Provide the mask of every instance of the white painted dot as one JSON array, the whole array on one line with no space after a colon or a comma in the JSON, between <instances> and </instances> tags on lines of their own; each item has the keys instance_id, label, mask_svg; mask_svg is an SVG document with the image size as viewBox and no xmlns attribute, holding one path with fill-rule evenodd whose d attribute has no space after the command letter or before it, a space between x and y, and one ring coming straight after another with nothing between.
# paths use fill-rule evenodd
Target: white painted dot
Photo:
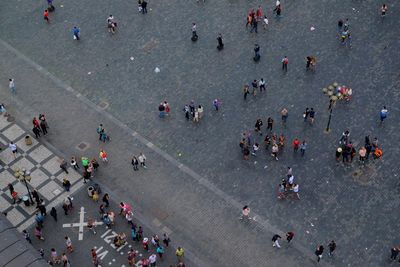
<instances>
[{"instance_id":1,"label":"white painted dot","mask_svg":"<svg viewBox=\"0 0 400 267\"><path fill-rule=\"evenodd\" d=\"M124 255L124 252L120 252L120 255Z\"/></svg>"},{"instance_id":2,"label":"white painted dot","mask_svg":"<svg viewBox=\"0 0 400 267\"><path fill-rule=\"evenodd\" d=\"M131 245L127 246L130 248L133 246Z\"/></svg>"},{"instance_id":3,"label":"white painted dot","mask_svg":"<svg viewBox=\"0 0 400 267\"><path fill-rule=\"evenodd\" d=\"M133 61L134 59L134 57L130 57L130 60Z\"/></svg>"},{"instance_id":4,"label":"white painted dot","mask_svg":"<svg viewBox=\"0 0 400 267\"><path fill-rule=\"evenodd\" d=\"M110 265L113 263L111 262L107 263Z\"/></svg>"},{"instance_id":5,"label":"white painted dot","mask_svg":"<svg viewBox=\"0 0 400 267\"><path fill-rule=\"evenodd\" d=\"M91 75L91 72L88 72L88 75Z\"/></svg>"},{"instance_id":6,"label":"white painted dot","mask_svg":"<svg viewBox=\"0 0 400 267\"><path fill-rule=\"evenodd\" d=\"M115 259L112 259L113 262L115 262Z\"/></svg>"},{"instance_id":7,"label":"white painted dot","mask_svg":"<svg viewBox=\"0 0 400 267\"><path fill-rule=\"evenodd\" d=\"M142 257L142 254L139 254L140 257Z\"/></svg>"}]
</instances>

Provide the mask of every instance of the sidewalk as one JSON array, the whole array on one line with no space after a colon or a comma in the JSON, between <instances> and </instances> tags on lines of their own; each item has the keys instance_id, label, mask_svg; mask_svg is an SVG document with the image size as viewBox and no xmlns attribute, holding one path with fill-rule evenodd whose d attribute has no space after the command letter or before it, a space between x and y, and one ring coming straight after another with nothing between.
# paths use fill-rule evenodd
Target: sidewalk
<instances>
[{"instance_id":1,"label":"sidewalk","mask_svg":"<svg viewBox=\"0 0 400 267\"><path fill-rule=\"evenodd\" d=\"M133 204L136 214L150 224L152 231L159 233L169 229L175 245L180 245L184 247L190 260L197 266L266 266L296 266L300 264L313 265L315 261L313 253L314 247L294 242L289 249L274 250L270 241L274 233L283 234L280 230L269 224L268 220L257 216L257 221L249 225L244 224L238 220L242 204L227 195L208 182L207 180L156 147L137 133L113 118L99 106L94 105L83 96L36 64L18 53L17 59L13 50L3 44L0 53L4 60L1 67L8 71L0 74L0 80L6 80L10 76L15 78L17 86L16 101L12 100L11 112L29 124L31 114L44 113L52 127L50 135L46 137L47 141L61 150L64 154L72 156L97 156L100 148L104 148L108 152L110 163L106 166L101 166L98 175L100 183L111 189L113 198L118 202L125 200ZM134 173L129 162L132 155L142 151L147 157L149 168ZM95 129L102 122L112 138L111 144L99 143ZM4 99L10 99L9 92L2 87L0 96ZM318 264L323 267L329 265L323 261ZM12 108L15 103L19 108Z\"/></svg>"}]
</instances>

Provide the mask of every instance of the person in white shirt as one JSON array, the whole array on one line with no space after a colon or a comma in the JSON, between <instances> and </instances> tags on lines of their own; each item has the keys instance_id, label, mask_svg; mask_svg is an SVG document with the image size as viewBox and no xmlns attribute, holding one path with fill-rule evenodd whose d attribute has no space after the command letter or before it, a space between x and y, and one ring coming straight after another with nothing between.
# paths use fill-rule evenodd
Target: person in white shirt
<instances>
[{"instance_id":1,"label":"person in white shirt","mask_svg":"<svg viewBox=\"0 0 400 267\"><path fill-rule=\"evenodd\" d=\"M299 185L298 184L294 184L293 187L293 191L296 195L298 199L300 199L299 194Z\"/></svg>"},{"instance_id":2,"label":"person in white shirt","mask_svg":"<svg viewBox=\"0 0 400 267\"><path fill-rule=\"evenodd\" d=\"M9 87L12 93L15 94L16 92L15 86L14 79L10 78L9 81Z\"/></svg>"},{"instance_id":3,"label":"person in white shirt","mask_svg":"<svg viewBox=\"0 0 400 267\"><path fill-rule=\"evenodd\" d=\"M141 152L139 155L138 160L140 164L143 168L147 168L146 164L145 160L146 162L146 158L145 155Z\"/></svg>"},{"instance_id":4,"label":"person in white shirt","mask_svg":"<svg viewBox=\"0 0 400 267\"><path fill-rule=\"evenodd\" d=\"M149 256L150 265L151 267L155 267L156 265L156 261L157 257L156 254L153 254Z\"/></svg>"},{"instance_id":5,"label":"person in white shirt","mask_svg":"<svg viewBox=\"0 0 400 267\"><path fill-rule=\"evenodd\" d=\"M16 158L17 152L17 148L16 143L15 145L12 141L9 145L9 147L13 155L14 159Z\"/></svg>"},{"instance_id":6,"label":"person in white shirt","mask_svg":"<svg viewBox=\"0 0 400 267\"><path fill-rule=\"evenodd\" d=\"M199 119L201 119L203 115L204 110L202 106L200 104L198 107Z\"/></svg>"},{"instance_id":7,"label":"person in white shirt","mask_svg":"<svg viewBox=\"0 0 400 267\"><path fill-rule=\"evenodd\" d=\"M263 21L263 26L265 30L266 30L269 23L269 22L266 15L265 14Z\"/></svg>"},{"instance_id":8,"label":"person in white shirt","mask_svg":"<svg viewBox=\"0 0 400 267\"><path fill-rule=\"evenodd\" d=\"M266 90L265 86L265 82L263 78L261 78L259 82L259 88L261 93L263 89L265 91Z\"/></svg>"}]
</instances>

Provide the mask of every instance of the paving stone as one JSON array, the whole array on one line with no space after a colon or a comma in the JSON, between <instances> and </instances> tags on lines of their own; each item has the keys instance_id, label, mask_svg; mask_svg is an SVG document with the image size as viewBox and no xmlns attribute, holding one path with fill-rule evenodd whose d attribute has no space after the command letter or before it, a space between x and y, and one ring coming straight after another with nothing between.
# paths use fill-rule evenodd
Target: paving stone
<instances>
[{"instance_id":1,"label":"paving stone","mask_svg":"<svg viewBox=\"0 0 400 267\"><path fill-rule=\"evenodd\" d=\"M25 137L26 135L24 135L24 137L17 141L16 144L21 153L24 152L26 152L30 150L35 147L38 143L38 141L32 137L33 136L27 135L30 136L32 140L32 145L26 145L25 141Z\"/></svg>"},{"instance_id":2,"label":"paving stone","mask_svg":"<svg viewBox=\"0 0 400 267\"><path fill-rule=\"evenodd\" d=\"M15 160L14 156L13 155L13 154L9 148L8 148L4 150L0 153L0 160L7 165L11 163L11 162ZM17 157L21 154L17 153Z\"/></svg>"},{"instance_id":3,"label":"paving stone","mask_svg":"<svg viewBox=\"0 0 400 267\"><path fill-rule=\"evenodd\" d=\"M40 185L47 180L50 180L49 176L45 174L42 170L38 169L35 169L31 174L31 179L30 183L34 188L38 188L39 186Z\"/></svg>"},{"instance_id":4,"label":"paving stone","mask_svg":"<svg viewBox=\"0 0 400 267\"><path fill-rule=\"evenodd\" d=\"M8 122L6 117L3 116L3 114L0 114L0 130L2 130L6 127L12 123L13 122Z\"/></svg>"},{"instance_id":5,"label":"paving stone","mask_svg":"<svg viewBox=\"0 0 400 267\"><path fill-rule=\"evenodd\" d=\"M9 167L13 170L15 170L17 168L21 169L19 170L25 169L26 171L30 171L35 167L33 163L31 161L24 157L21 157Z\"/></svg>"},{"instance_id":6,"label":"paving stone","mask_svg":"<svg viewBox=\"0 0 400 267\"><path fill-rule=\"evenodd\" d=\"M32 151L28 153L30 157L32 157L37 163L41 163L42 162L46 159L52 155L52 152L42 145L41 145L37 147L37 148Z\"/></svg>"},{"instance_id":7,"label":"paving stone","mask_svg":"<svg viewBox=\"0 0 400 267\"><path fill-rule=\"evenodd\" d=\"M17 180L13 175L13 174L8 171L10 170L2 170L4 171L0 172L0 189L4 191L6 191L8 184L11 183L15 182Z\"/></svg>"},{"instance_id":8,"label":"paving stone","mask_svg":"<svg viewBox=\"0 0 400 267\"><path fill-rule=\"evenodd\" d=\"M22 222L25 218L25 216L19 211L15 208L13 208L13 209L7 212L7 217L10 222L15 226L16 226Z\"/></svg>"},{"instance_id":9,"label":"paving stone","mask_svg":"<svg viewBox=\"0 0 400 267\"><path fill-rule=\"evenodd\" d=\"M24 183L25 182L22 182L18 181L17 183L13 185L15 190L21 198L26 195L28 195L28 192ZM28 182L27 182L28 184L30 183Z\"/></svg>"},{"instance_id":10,"label":"paving stone","mask_svg":"<svg viewBox=\"0 0 400 267\"><path fill-rule=\"evenodd\" d=\"M11 202L10 204L1 194L0 196L0 212L2 212L7 209L11 206Z\"/></svg>"},{"instance_id":11,"label":"paving stone","mask_svg":"<svg viewBox=\"0 0 400 267\"><path fill-rule=\"evenodd\" d=\"M57 173L61 170L60 165L61 159L55 156L42 165L49 173L53 175Z\"/></svg>"},{"instance_id":12,"label":"paving stone","mask_svg":"<svg viewBox=\"0 0 400 267\"><path fill-rule=\"evenodd\" d=\"M12 125L4 131L2 133L5 137L11 141L15 141L16 140L20 137L25 134L25 132L22 128L15 124Z\"/></svg>"},{"instance_id":13,"label":"paving stone","mask_svg":"<svg viewBox=\"0 0 400 267\"><path fill-rule=\"evenodd\" d=\"M21 201L18 205L20 208L24 210L27 214L32 215L37 211L36 205L35 203L32 205L27 206L22 202ZM34 199L33 200L34 202Z\"/></svg>"},{"instance_id":14,"label":"paving stone","mask_svg":"<svg viewBox=\"0 0 400 267\"><path fill-rule=\"evenodd\" d=\"M39 193L45 197L46 199L50 201L59 194L60 193L58 193L54 191L58 190L58 192L62 192L63 190L63 188L53 181L49 181L49 182L45 184L45 185L38 189Z\"/></svg>"},{"instance_id":15,"label":"paving stone","mask_svg":"<svg viewBox=\"0 0 400 267\"><path fill-rule=\"evenodd\" d=\"M72 168L68 168L69 175L68 173L67 175L64 171L56 177L61 183L65 177L66 178L70 181L71 185L72 184L79 180L82 176Z\"/></svg>"}]
</instances>

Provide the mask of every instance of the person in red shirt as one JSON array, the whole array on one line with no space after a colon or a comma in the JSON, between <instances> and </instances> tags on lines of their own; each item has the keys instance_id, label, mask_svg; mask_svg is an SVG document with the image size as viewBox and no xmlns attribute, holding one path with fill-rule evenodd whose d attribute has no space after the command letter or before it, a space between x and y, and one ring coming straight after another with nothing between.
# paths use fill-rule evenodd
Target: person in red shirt
<instances>
[{"instance_id":1,"label":"person in red shirt","mask_svg":"<svg viewBox=\"0 0 400 267\"><path fill-rule=\"evenodd\" d=\"M289 61L286 55L282 60L282 70L287 71L287 68Z\"/></svg>"},{"instance_id":2,"label":"person in red shirt","mask_svg":"<svg viewBox=\"0 0 400 267\"><path fill-rule=\"evenodd\" d=\"M297 152L299 148L300 143L298 139L296 137L293 142L293 146L294 152Z\"/></svg>"},{"instance_id":3,"label":"person in red shirt","mask_svg":"<svg viewBox=\"0 0 400 267\"><path fill-rule=\"evenodd\" d=\"M46 9L43 14L44 18L44 20L48 21L47 22L47 23L51 22L49 20L49 13L47 9Z\"/></svg>"},{"instance_id":4,"label":"person in red shirt","mask_svg":"<svg viewBox=\"0 0 400 267\"><path fill-rule=\"evenodd\" d=\"M256 12L256 16L257 20L261 20L262 18L262 10L261 6L259 6Z\"/></svg>"}]
</instances>

